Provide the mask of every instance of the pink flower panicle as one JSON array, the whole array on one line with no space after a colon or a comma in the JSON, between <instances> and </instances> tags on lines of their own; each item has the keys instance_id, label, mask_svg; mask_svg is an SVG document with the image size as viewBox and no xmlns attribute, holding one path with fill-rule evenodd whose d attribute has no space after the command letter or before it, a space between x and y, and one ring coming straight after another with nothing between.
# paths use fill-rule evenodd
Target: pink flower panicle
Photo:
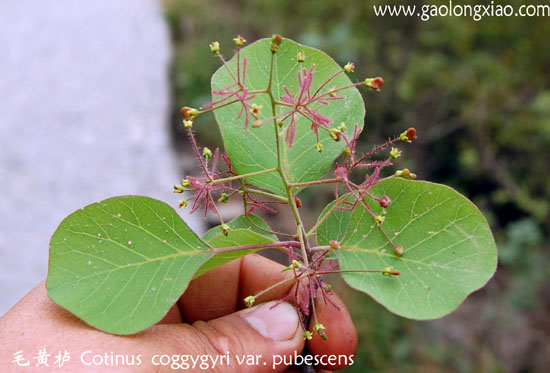
<instances>
[{"instance_id":1,"label":"pink flower panicle","mask_svg":"<svg viewBox=\"0 0 550 373\"><path fill-rule=\"evenodd\" d=\"M205 165L206 172L202 175L197 177L190 176L186 177L189 182L189 191L193 191L195 192L188 200L189 202L193 202L190 213L193 213L199 209L204 207L204 216L205 218L210 210L217 212L213 195L213 193L221 193L230 190L231 186L229 182L213 184L211 182L218 179L222 176L222 173L217 170L217 166L219 158L219 149L216 149L212 158L212 163L210 171Z\"/></svg>"},{"instance_id":2,"label":"pink flower panicle","mask_svg":"<svg viewBox=\"0 0 550 373\"><path fill-rule=\"evenodd\" d=\"M315 65L311 65L309 69L303 68L298 71L298 76L299 90L297 94L293 94L286 86L282 87L286 94L280 97L280 98L285 105L290 107L291 120L286 130L286 135L285 139L291 148L292 147L296 132L296 123L299 117L303 116L311 122L311 128L316 135L318 142L319 138L318 132L320 127L330 131L330 125L333 121L319 112L321 105L328 105L330 101L343 99L343 97L333 96L319 96L311 95L311 88L314 77Z\"/></svg>"}]
</instances>

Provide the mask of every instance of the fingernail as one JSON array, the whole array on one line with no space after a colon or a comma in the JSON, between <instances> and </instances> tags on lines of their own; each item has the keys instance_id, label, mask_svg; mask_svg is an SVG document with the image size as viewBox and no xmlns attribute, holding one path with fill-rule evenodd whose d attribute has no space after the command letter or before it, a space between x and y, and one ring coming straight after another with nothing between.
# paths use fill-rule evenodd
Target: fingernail
<instances>
[{"instance_id":1,"label":"fingernail","mask_svg":"<svg viewBox=\"0 0 550 373\"><path fill-rule=\"evenodd\" d=\"M275 301L264 303L259 305L242 314L243 319L253 328L262 335L267 338L277 341L281 341L288 340L294 337L299 323L298 315L294 307L288 303L283 302L277 305Z\"/></svg>"}]
</instances>

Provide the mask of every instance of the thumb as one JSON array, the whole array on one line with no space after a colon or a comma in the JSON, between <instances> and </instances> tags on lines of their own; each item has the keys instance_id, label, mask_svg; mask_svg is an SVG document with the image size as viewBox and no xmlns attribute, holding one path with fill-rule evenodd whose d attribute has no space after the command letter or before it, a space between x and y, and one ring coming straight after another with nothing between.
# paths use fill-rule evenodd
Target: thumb
<instances>
[{"instance_id":1,"label":"thumb","mask_svg":"<svg viewBox=\"0 0 550 373\"><path fill-rule=\"evenodd\" d=\"M201 321L196 322L186 329L184 333L179 333L180 343L176 352L181 355L185 354L193 356L211 356L207 367L218 371L238 371L269 372L286 370L291 357L295 353L299 355L304 347L303 332L299 320L299 316L294 307L288 303L267 302L245 310L205 322ZM216 365L212 366L216 356L221 356ZM198 363L195 369L201 368Z\"/></svg>"}]
</instances>

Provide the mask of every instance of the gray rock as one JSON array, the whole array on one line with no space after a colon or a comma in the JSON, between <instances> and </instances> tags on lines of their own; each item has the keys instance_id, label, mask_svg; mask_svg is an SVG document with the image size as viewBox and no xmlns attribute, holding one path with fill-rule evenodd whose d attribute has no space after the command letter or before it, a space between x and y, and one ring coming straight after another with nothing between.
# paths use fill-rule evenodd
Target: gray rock
<instances>
[{"instance_id":1,"label":"gray rock","mask_svg":"<svg viewBox=\"0 0 550 373\"><path fill-rule=\"evenodd\" d=\"M134 194L148 195L165 201L173 206L178 203L170 188L179 178L168 137L169 90L168 69L170 54L169 36L157 2L148 0L96 0L91 2L26 0L0 2L0 293L0 315L4 313L34 286L46 277L49 238L63 218L80 207L115 195ZM200 222L186 219L195 230L200 229Z\"/></svg>"}]
</instances>

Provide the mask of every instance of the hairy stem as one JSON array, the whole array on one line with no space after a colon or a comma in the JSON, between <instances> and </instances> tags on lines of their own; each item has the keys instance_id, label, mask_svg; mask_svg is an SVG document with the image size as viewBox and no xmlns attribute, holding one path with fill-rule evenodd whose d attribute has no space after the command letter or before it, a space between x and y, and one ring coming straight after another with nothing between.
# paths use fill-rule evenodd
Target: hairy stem
<instances>
[{"instance_id":1,"label":"hairy stem","mask_svg":"<svg viewBox=\"0 0 550 373\"><path fill-rule=\"evenodd\" d=\"M278 171L277 167L274 168L265 170L263 170L249 173L245 174L237 175L229 177L210 181L210 184L213 185L230 181L238 180L241 179L254 176L266 174Z\"/></svg>"},{"instance_id":2,"label":"hairy stem","mask_svg":"<svg viewBox=\"0 0 550 373\"><path fill-rule=\"evenodd\" d=\"M290 189L291 188L295 188L312 186L325 184L336 183L342 182L344 180L341 178L330 178L332 179L319 180L308 182L297 183L293 183L289 184Z\"/></svg>"},{"instance_id":3,"label":"hairy stem","mask_svg":"<svg viewBox=\"0 0 550 373\"><path fill-rule=\"evenodd\" d=\"M271 193L259 190L244 187L243 192L252 193L260 195L274 199L276 199L283 202L288 203L288 199L284 197Z\"/></svg>"},{"instance_id":4,"label":"hairy stem","mask_svg":"<svg viewBox=\"0 0 550 373\"><path fill-rule=\"evenodd\" d=\"M368 153L362 156L360 159L353 163L350 169L352 169L355 167L360 163L367 158L368 158L375 154L379 151L401 140L397 137L377 147Z\"/></svg>"}]
</instances>

